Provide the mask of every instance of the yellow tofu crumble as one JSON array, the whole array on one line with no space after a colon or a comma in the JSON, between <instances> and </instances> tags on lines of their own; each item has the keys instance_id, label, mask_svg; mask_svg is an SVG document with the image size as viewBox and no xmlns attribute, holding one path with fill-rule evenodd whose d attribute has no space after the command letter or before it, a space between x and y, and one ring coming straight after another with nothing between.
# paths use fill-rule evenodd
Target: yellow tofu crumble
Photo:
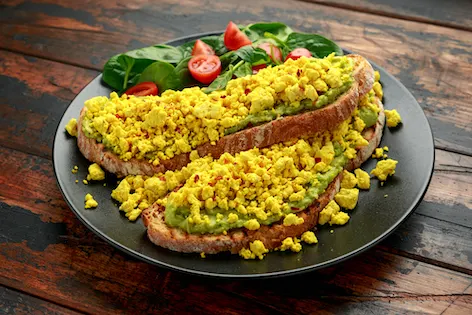
<instances>
[{"instance_id":1,"label":"yellow tofu crumble","mask_svg":"<svg viewBox=\"0 0 472 315\"><path fill-rule=\"evenodd\" d=\"M376 176L379 180L383 182L386 181L388 176L393 176L395 173L396 166L398 162L398 161L391 159L386 159L388 160L383 160L378 162L376 166L376 168L371 171L371 174Z\"/></svg>"},{"instance_id":2,"label":"yellow tofu crumble","mask_svg":"<svg viewBox=\"0 0 472 315\"><path fill-rule=\"evenodd\" d=\"M94 163L88 167L88 171L87 180L89 181L93 180L94 181L100 181L105 179L105 173L97 163Z\"/></svg>"},{"instance_id":3,"label":"yellow tofu crumble","mask_svg":"<svg viewBox=\"0 0 472 315\"><path fill-rule=\"evenodd\" d=\"M354 171L356 176L357 182L357 187L361 189L370 189L370 178L369 174L365 171L359 168Z\"/></svg>"},{"instance_id":4,"label":"yellow tofu crumble","mask_svg":"<svg viewBox=\"0 0 472 315\"><path fill-rule=\"evenodd\" d=\"M95 200L91 194L86 194L85 199L85 209L87 209L94 208L98 206L98 202Z\"/></svg>"},{"instance_id":5,"label":"yellow tofu crumble","mask_svg":"<svg viewBox=\"0 0 472 315\"><path fill-rule=\"evenodd\" d=\"M65 128L68 134L74 137L77 137L77 120L75 118L71 118L65 127Z\"/></svg>"},{"instance_id":6,"label":"yellow tofu crumble","mask_svg":"<svg viewBox=\"0 0 472 315\"><path fill-rule=\"evenodd\" d=\"M397 110L393 109L394 110L385 110L385 114L387 122L387 126L393 128L391 127L396 127L402 122L401 117Z\"/></svg>"},{"instance_id":7,"label":"yellow tofu crumble","mask_svg":"<svg viewBox=\"0 0 472 315\"><path fill-rule=\"evenodd\" d=\"M343 208L350 210L354 209L357 203L359 194L359 190L356 188L351 189L341 188L339 192L335 195L335 199L338 204Z\"/></svg>"},{"instance_id":8,"label":"yellow tofu crumble","mask_svg":"<svg viewBox=\"0 0 472 315\"><path fill-rule=\"evenodd\" d=\"M82 128L86 136L96 139L125 161L133 157L148 160L156 165L162 160L171 158L178 154L191 152L199 145L210 142L215 142L226 134L242 129L256 118L260 121L271 121L280 116L292 114L309 109L315 109L323 106L349 88L352 83L353 63L348 57L331 55L323 59L307 58L303 57L296 60L290 59L282 65L263 69L256 74L229 81L225 90L212 92L207 94L199 87L187 88L181 91L166 90L161 96L136 97L124 95L119 97L117 93L111 93L109 98L101 96L86 101L85 106L87 110L82 124Z\"/></svg>"}]
</instances>

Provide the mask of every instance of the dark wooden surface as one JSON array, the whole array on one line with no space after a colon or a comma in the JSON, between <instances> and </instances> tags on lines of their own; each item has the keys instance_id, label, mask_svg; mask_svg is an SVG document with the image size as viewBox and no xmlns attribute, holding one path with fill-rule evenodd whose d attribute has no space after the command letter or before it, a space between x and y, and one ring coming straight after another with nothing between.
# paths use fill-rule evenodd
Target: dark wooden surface
<instances>
[{"instance_id":1,"label":"dark wooden surface","mask_svg":"<svg viewBox=\"0 0 472 315\"><path fill-rule=\"evenodd\" d=\"M368 313L379 314L391 313L472 314L472 31L469 2L368 0L350 1L238 1L188 1L168 0L151 3L144 1L35 1L5 0L0 3L0 220L0 313L26 314L123 313L143 314L154 313L297 314ZM391 236L377 247L353 259L330 268L300 276L262 281L232 281L199 278L169 271L140 262L117 251L86 229L68 208L55 183L51 162L53 134L62 114L76 94L99 73L105 61L113 54L194 33L224 29L228 20L244 23L266 20L282 21L299 30L318 32L371 59L398 77L417 99L425 111L435 135L436 161L434 176L424 200L412 216Z\"/></svg>"}]
</instances>

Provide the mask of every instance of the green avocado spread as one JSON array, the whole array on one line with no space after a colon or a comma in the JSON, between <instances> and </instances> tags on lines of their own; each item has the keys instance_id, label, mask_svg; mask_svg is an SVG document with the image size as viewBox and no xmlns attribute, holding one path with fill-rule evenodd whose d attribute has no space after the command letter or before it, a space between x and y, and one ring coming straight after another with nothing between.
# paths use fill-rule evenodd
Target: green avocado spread
<instances>
[{"instance_id":1,"label":"green avocado spread","mask_svg":"<svg viewBox=\"0 0 472 315\"><path fill-rule=\"evenodd\" d=\"M299 105L296 107L292 105L284 103L280 104L269 110L264 110L255 114L250 114L234 126L225 130L225 135L228 135L244 129L249 126L257 126L271 121L279 117L295 115L307 111L319 109L329 104L334 103L336 99L350 88L353 82L353 78L349 78L339 87L335 88L331 88L325 93L319 96L317 100L313 102L309 99L302 100Z\"/></svg>"},{"instance_id":2,"label":"green avocado spread","mask_svg":"<svg viewBox=\"0 0 472 315\"><path fill-rule=\"evenodd\" d=\"M378 114L368 107L360 107L359 110L359 117L363 120L366 125L365 127L367 128L373 126L376 122L378 118Z\"/></svg>"},{"instance_id":3,"label":"green avocado spread","mask_svg":"<svg viewBox=\"0 0 472 315\"><path fill-rule=\"evenodd\" d=\"M347 160L339 146L337 150L335 145L335 152L336 156L331 164L331 168L326 173L318 173L316 178L318 182L315 186L311 182L306 189L306 194L302 200L295 202L289 202L290 209L278 215L273 215L264 220L257 219L255 216L243 215L235 210L224 211L216 207L211 210L205 209L205 214L210 218L210 223L194 224L190 224L188 220L190 213L189 208L177 207L171 204L167 204L165 211L165 220L168 225L179 228L189 233L205 233L220 234L231 229L243 227L246 222L251 219L256 219L262 225L269 225L279 220L285 215L291 212L297 212L305 209L326 190L328 186L333 180L342 170ZM228 222L229 213L237 214L239 219L235 222ZM219 213L224 216L217 219Z\"/></svg>"}]
</instances>

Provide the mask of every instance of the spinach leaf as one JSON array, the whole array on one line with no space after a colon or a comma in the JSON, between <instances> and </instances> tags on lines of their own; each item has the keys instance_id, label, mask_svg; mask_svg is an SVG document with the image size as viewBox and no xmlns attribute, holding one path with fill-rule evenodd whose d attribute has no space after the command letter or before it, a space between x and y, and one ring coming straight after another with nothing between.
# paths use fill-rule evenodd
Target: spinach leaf
<instances>
[{"instance_id":1,"label":"spinach leaf","mask_svg":"<svg viewBox=\"0 0 472 315\"><path fill-rule=\"evenodd\" d=\"M166 45L157 45L135 50L122 54L116 55L109 59L107 63L105 64L103 72L103 81L117 91L123 91L127 88L136 84L138 81L141 82L140 77L143 71L154 62L157 61L172 63L178 63L182 58L182 52L177 48Z\"/></svg>"},{"instance_id":2,"label":"spinach leaf","mask_svg":"<svg viewBox=\"0 0 472 315\"><path fill-rule=\"evenodd\" d=\"M300 47L308 49L314 57L322 58L329 55L330 53L334 52L338 55L343 55L343 51L337 44L326 38L320 35L315 34L299 33L293 32L287 37L286 45L292 50Z\"/></svg>"},{"instance_id":3,"label":"spinach leaf","mask_svg":"<svg viewBox=\"0 0 472 315\"><path fill-rule=\"evenodd\" d=\"M107 63L105 64L103 72L103 81L115 90L118 91L122 91L126 89L126 88L135 84L139 78L140 75L145 68L150 65L154 61L139 59L134 59L123 54L119 55L116 55L109 59ZM124 79L127 78L127 81Z\"/></svg>"},{"instance_id":4,"label":"spinach leaf","mask_svg":"<svg viewBox=\"0 0 472 315\"><path fill-rule=\"evenodd\" d=\"M190 56L181 60L177 65L174 70L176 74L179 78L181 82L182 87L187 87L192 86L199 85L199 82L194 79L191 75L188 67L188 63L192 56Z\"/></svg>"},{"instance_id":5,"label":"spinach leaf","mask_svg":"<svg viewBox=\"0 0 472 315\"><path fill-rule=\"evenodd\" d=\"M255 48L251 46L244 46L234 52L235 55L239 57L243 60L253 65L257 65L269 63L271 60L269 56L266 52L266 51L260 48Z\"/></svg>"},{"instance_id":6,"label":"spinach leaf","mask_svg":"<svg viewBox=\"0 0 472 315\"><path fill-rule=\"evenodd\" d=\"M243 30L253 42L257 41L261 39L265 38L264 33L270 33L282 41L286 41L288 35L293 32L291 28L282 23L276 22L265 23L259 23L251 24L244 28Z\"/></svg>"},{"instance_id":7,"label":"spinach leaf","mask_svg":"<svg viewBox=\"0 0 472 315\"><path fill-rule=\"evenodd\" d=\"M175 70L176 69L172 64L160 61L156 61L147 67L142 73L139 79L138 83L151 81L155 83L158 87L160 93L164 92L165 90L170 89L177 90L183 88L181 80L179 76Z\"/></svg>"},{"instance_id":8,"label":"spinach leaf","mask_svg":"<svg viewBox=\"0 0 472 315\"><path fill-rule=\"evenodd\" d=\"M252 67L251 63L245 62L243 64L234 71L234 75L239 78L242 77L249 75L252 75Z\"/></svg>"},{"instance_id":9,"label":"spinach leaf","mask_svg":"<svg viewBox=\"0 0 472 315\"><path fill-rule=\"evenodd\" d=\"M208 94L214 91L221 90L225 88L227 84L232 78L234 73L244 62L242 59L240 62L239 62L235 65L234 66L230 64L229 69L225 72L221 74L206 88L204 88L204 92Z\"/></svg>"},{"instance_id":10,"label":"spinach leaf","mask_svg":"<svg viewBox=\"0 0 472 315\"><path fill-rule=\"evenodd\" d=\"M159 61L177 64L183 57L182 51L178 48L172 46L166 45L156 45L131 51L125 53L125 55L136 59L146 59L155 61Z\"/></svg>"}]
</instances>

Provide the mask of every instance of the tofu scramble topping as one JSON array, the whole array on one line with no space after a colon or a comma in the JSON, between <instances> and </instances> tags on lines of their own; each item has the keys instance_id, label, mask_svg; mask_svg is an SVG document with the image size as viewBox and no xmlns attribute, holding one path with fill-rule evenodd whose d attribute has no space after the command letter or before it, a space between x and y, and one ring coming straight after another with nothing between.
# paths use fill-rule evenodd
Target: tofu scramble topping
<instances>
[{"instance_id":1,"label":"tofu scramble topping","mask_svg":"<svg viewBox=\"0 0 472 315\"><path fill-rule=\"evenodd\" d=\"M129 176L122 180L119 186L112 192L112 197L122 203L120 207L130 219L136 219L143 210L155 202L165 207L166 223L171 226L178 227L190 233L223 233L230 229L241 227L256 229L282 219L285 225L301 224L304 220L293 214L303 210L317 198L342 169L347 160L356 157L357 149L368 144L355 127L356 115L341 124L332 132L324 132L311 137L277 145L262 149L254 149L232 155L225 153L218 160L210 157L196 158L180 171L171 171L151 177L143 176Z\"/></svg>"},{"instance_id":2,"label":"tofu scramble topping","mask_svg":"<svg viewBox=\"0 0 472 315\"><path fill-rule=\"evenodd\" d=\"M82 128L86 136L97 140L125 161L134 158L148 160L156 165L163 159L168 159L182 153L187 153L204 143L213 143L225 135L243 129L249 125L261 124L282 116L296 114L306 110L313 110L331 103L351 86L352 82L353 63L349 58L331 55L323 59L319 59L302 57L296 60L290 59L282 65L263 69L254 75L231 80L225 90L205 94L199 87L187 88L181 91L166 90L161 96L136 97L124 95L120 97L114 91L109 98L101 96L85 101L86 113L82 123Z\"/></svg>"}]
</instances>

